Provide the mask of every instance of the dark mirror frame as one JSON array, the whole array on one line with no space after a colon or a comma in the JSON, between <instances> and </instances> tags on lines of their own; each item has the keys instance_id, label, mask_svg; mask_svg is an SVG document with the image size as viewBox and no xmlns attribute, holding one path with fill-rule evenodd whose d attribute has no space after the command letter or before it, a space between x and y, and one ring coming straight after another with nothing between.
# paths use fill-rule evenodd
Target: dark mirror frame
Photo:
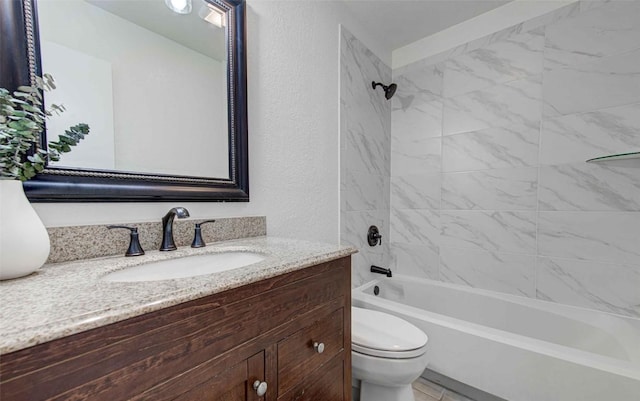
<instances>
[{"instance_id":1,"label":"dark mirror frame","mask_svg":"<svg viewBox=\"0 0 640 401\"><path fill-rule=\"evenodd\" d=\"M74 168L48 167L35 177L24 183L25 193L31 202L157 202L170 201L249 201L247 103L246 34L245 0L205 0L226 11L227 60L229 148L229 178L218 178L160 175ZM0 86L12 91L21 85L31 85L34 81L34 76L41 75L39 39L35 0L0 0ZM41 146L47 145L43 134Z\"/></svg>"}]
</instances>

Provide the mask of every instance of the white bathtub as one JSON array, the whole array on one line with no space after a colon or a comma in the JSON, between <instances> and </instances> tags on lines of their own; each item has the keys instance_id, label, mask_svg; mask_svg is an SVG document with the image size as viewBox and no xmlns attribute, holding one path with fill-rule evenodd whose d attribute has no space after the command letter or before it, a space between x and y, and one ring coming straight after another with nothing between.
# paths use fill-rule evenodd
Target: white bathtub
<instances>
[{"instance_id":1,"label":"white bathtub","mask_svg":"<svg viewBox=\"0 0 640 401\"><path fill-rule=\"evenodd\" d=\"M381 278L353 290L353 305L387 312L403 318L424 330L429 338L429 369L510 401L640 401L640 320L596 311L423 279L399 275L390 278ZM374 285L379 287L379 296L373 294Z\"/></svg>"}]
</instances>

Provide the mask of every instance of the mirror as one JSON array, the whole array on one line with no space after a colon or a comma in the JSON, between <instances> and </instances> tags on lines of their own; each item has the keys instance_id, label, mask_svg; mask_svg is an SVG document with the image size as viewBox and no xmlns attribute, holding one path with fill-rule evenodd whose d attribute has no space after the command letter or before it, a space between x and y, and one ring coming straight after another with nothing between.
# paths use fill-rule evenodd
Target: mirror
<instances>
[{"instance_id":1,"label":"mirror","mask_svg":"<svg viewBox=\"0 0 640 401\"><path fill-rule=\"evenodd\" d=\"M248 180L246 110L246 79L243 0L23 0L21 10L25 31L23 36L15 34L26 43L26 58L13 68L28 69L29 83L35 75L50 74L55 78L56 90L45 93L45 105L62 104L66 110L61 116L55 115L47 121L46 140L54 140L65 128L80 122L87 123L91 129L90 134L58 162L50 163L42 174L25 183L25 192L32 201L157 201L181 200L212 201L248 201ZM170 10L171 3L190 6L191 13L180 14ZM14 31L19 34L20 24L15 24Z\"/></svg>"},{"instance_id":2,"label":"mirror","mask_svg":"<svg viewBox=\"0 0 640 401\"><path fill-rule=\"evenodd\" d=\"M127 1L101 0L39 0L37 5L42 71L55 77L57 89L45 94L45 107L50 109L50 104L65 105L66 113L52 116L47 123L47 139L56 140L58 134L78 122L87 123L91 128L90 135L52 166L191 176L229 178L226 82L226 60L224 27L219 9L203 0L192 0L192 13L181 15L167 7L164 0ZM218 16L218 25L204 20L212 13ZM174 136L181 131L179 140Z\"/></svg>"}]
</instances>

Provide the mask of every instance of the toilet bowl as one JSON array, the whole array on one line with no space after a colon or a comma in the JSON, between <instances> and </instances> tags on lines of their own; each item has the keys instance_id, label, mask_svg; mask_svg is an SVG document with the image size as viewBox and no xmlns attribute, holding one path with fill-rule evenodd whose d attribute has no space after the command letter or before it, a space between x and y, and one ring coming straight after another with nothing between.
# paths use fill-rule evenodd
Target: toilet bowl
<instances>
[{"instance_id":1,"label":"toilet bowl","mask_svg":"<svg viewBox=\"0 0 640 401\"><path fill-rule=\"evenodd\" d=\"M428 360L426 351L428 338L424 332L410 323L395 316L380 312L356 307L352 307L352 370L353 378L360 382L360 401L414 401L411 383L419 377L428 364Z\"/></svg>"}]
</instances>

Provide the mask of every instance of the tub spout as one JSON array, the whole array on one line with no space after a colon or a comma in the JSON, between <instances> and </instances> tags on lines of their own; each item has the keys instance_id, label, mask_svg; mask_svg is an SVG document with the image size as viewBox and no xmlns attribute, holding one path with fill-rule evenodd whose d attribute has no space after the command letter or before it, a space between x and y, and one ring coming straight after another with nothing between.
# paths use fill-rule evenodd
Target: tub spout
<instances>
[{"instance_id":1,"label":"tub spout","mask_svg":"<svg viewBox=\"0 0 640 401\"><path fill-rule=\"evenodd\" d=\"M392 272L390 268L385 268L373 265L371 265L371 269L370 270L372 273L376 273L385 275L388 277L392 277Z\"/></svg>"}]
</instances>

